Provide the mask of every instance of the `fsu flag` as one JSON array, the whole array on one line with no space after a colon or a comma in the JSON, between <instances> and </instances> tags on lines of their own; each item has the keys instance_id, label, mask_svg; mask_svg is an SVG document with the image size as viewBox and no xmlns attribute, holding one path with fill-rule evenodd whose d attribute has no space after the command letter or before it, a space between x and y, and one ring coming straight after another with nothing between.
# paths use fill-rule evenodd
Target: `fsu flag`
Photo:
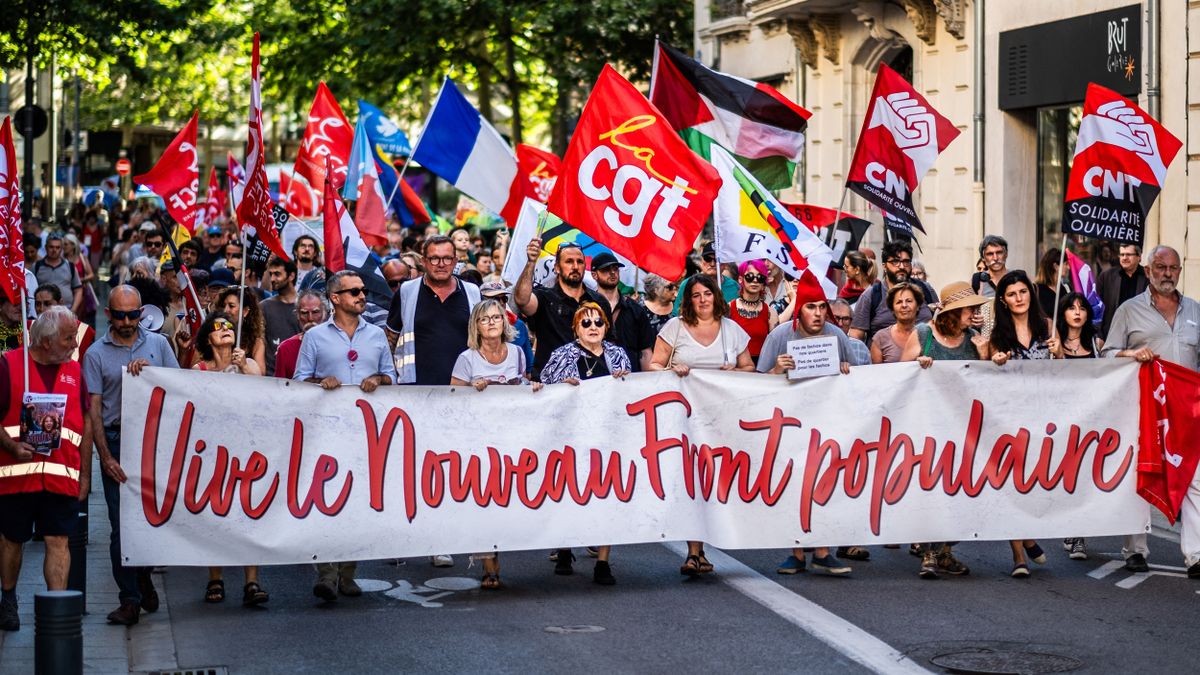
<instances>
[{"instance_id":1,"label":"fsu flag","mask_svg":"<svg viewBox=\"0 0 1200 675\"><path fill-rule=\"evenodd\" d=\"M847 187L894 218L923 231L911 197L919 182L933 165L939 155L960 133L949 120L940 114L898 74L886 65L880 64L867 113L847 179Z\"/></svg>"},{"instance_id":2,"label":"fsu flag","mask_svg":"<svg viewBox=\"0 0 1200 675\"><path fill-rule=\"evenodd\" d=\"M783 207L822 241L830 241L829 228L833 227L831 248L833 252L832 265L841 269L846 253L857 250L871 223L867 220L856 217L844 211L840 212L840 219L838 210L813 205L781 202Z\"/></svg>"},{"instance_id":3,"label":"fsu flag","mask_svg":"<svg viewBox=\"0 0 1200 675\"><path fill-rule=\"evenodd\" d=\"M134 183L142 185L163 199L167 210L175 221L194 235L199 191L198 155L196 146L198 117L198 110L185 127L169 145L151 171L133 178Z\"/></svg>"},{"instance_id":4,"label":"fsu flag","mask_svg":"<svg viewBox=\"0 0 1200 675\"><path fill-rule=\"evenodd\" d=\"M510 192L510 198L501 214L510 229L514 228L520 216L521 206L525 198L533 199L542 203L546 203L554 189L561 166L561 160L552 153L530 145L518 144L516 148L518 171Z\"/></svg>"},{"instance_id":5,"label":"fsu flag","mask_svg":"<svg viewBox=\"0 0 1200 675\"><path fill-rule=\"evenodd\" d=\"M11 303L16 305L25 293L25 271L24 267L22 219L20 205L20 189L17 176L17 167L12 132L11 117L6 117L0 129L0 286Z\"/></svg>"},{"instance_id":6,"label":"fsu flag","mask_svg":"<svg viewBox=\"0 0 1200 675\"><path fill-rule=\"evenodd\" d=\"M1158 359L1140 367L1140 436L1137 467L1137 493L1166 516L1173 525L1176 521L1182 502L1195 475L1200 458L1200 446L1195 441L1200 430L1200 374L1187 368Z\"/></svg>"},{"instance_id":7,"label":"fsu flag","mask_svg":"<svg viewBox=\"0 0 1200 675\"><path fill-rule=\"evenodd\" d=\"M1071 171L1065 196L1064 232L1139 246L1143 245L1145 220L1164 183L1168 167L1182 146L1180 141L1136 105L1113 91L1093 83L1088 87Z\"/></svg>"},{"instance_id":8,"label":"fsu flag","mask_svg":"<svg viewBox=\"0 0 1200 675\"><path fill-rule=\"evenodd\" d=\"M237 210L239 225L248 238L257 235L277 255L286 260L290 259L277 236L273 226L274 220L272 215L273 205L269 192L269 187L265 169L262 130L261 87L259 45L259 33L255 32L253 40L251 103L248 138L246 152L246 171L247 179Z\"/></svg>"},{"instance_id":9,"label":"fsu flag","mask_svg":"<svg viewBox=\"0 0 1200 675\"><path fill-rule=\"evenodd\" d=\"M562 165L562 170L548 204L551 212L644 269L672 280L683 275L684 261L712 210L721 181L714 167L692 153L656 108L610 66L605 65L587 102Z\"/></svg>"},{"instance_id":10,"label":"fsu flag","mask_svg":"<svg viewBox=\"0 0 1200 675\"><path fill-rule=\"evenodd\" d=\"M353 137L353 131L337 101L324 82L320 82L308 116L305 132L293 168L293 173L305 177L307 187L292 179L287 191L281 190L287 197L286 204L294 215L304 218L314 217L319 211L319 197L315 201L308 196L313 187L322 186L324 182L327 162L337 177L337 183L344 183Z\"/></svg>"}]
</instances>

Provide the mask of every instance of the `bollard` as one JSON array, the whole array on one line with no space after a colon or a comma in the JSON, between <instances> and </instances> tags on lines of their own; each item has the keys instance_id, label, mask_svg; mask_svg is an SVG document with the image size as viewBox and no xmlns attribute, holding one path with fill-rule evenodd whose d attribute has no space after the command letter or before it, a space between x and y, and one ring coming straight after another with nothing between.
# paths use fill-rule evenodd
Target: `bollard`
<instances>
[{"instance_id":1,"label":"bollard","mask_svg":"<svg viewBox=\"0 0 1200 675\"><path fill-rule=\"evenodd\" d=\"M69 590L79 591L83 597L81 611L86 614L86 593L87 549L89 532L88 517L88 503L86 499L78 502L78 522L76 530L69 538L70 563L67 586Z\"/></svg>"},{"instance_id":2,"label":"bollard","mask_svg":"<svg viewBox=\"0 0 1200 675\"><path fill-rule=\"evenodd\" d=\"M83 673L82 609L84 596L79 591L67 590L63 591L44 591L35 594L34 604L35 624L35 673L39 675L75 675Z\"/></svg>"}]
</instances>

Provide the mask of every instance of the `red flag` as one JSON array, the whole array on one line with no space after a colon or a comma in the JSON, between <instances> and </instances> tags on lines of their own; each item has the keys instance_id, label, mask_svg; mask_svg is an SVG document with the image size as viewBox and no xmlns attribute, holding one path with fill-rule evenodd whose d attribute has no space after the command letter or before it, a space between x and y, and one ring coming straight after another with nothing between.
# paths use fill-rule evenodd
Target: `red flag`
<instances>
[{"instance_id":1,"label":"red flag","mask_svg":"<svg viewBox=\"0 0 1200 675\"><path fill-rule=\"evenodd\" d=\"M684 260L708 218L721 183L717 170L690 151L654 106L610 66L605 65L579 121L548 205L550 211L586 234L645 269L667 278L678 278L684 272Z\"/></svg>"},{"instance_id":2,"label":"red flag","mask_svg":"<svg viewBox=\"0 0 1200 675\"><path fill-rule=\"evenodd\" d=\"M227 198L226 194L220 187L219 177L215 166L213 166L210 172L207 187L205 209L205 222L208 224L215 224L220 217L225 211Z\"/></svg>"},{"instance_id":3,"label":"red flag","mask_svg":"<svg viewBox=\"0 0 1200 675\"><path fill-rule=\"evenodd\" d=\"M510 190L510 197L501 214L510 228L515 227L520 211L520 207L526 197L543 203L547 202L556 183L561 166L561 160L552 153L530 145L518 144L516 148L518 171Z\"/></svg>"},{"instance_id":4,"label":"red flag","mask_svg":"<svg viewBox=\"0 0 1200 675\"><path fill-rule=\"evenodd\" d=\"M10 116L6 117L0 129L0 286L11 303L15 305L23 300L26 288L24 267L22 217L20 205L20 191Z\"/></svg>"},{"instance_id":5,"label":"red flag","mask_svg":"<svg viewBox=\"0 0 1200 675\"><path fill-rule=\"evenodd\" d=\"M1195 475L1200 458L1200 446L1195 441L1200 431L1200 373L1167 361L1157 359L1143 365L1139 374L1141 407L1140 434L1137 469L1137 492L1149 503L1160 510L1172 524L1176 521L1182 502Z\"/></svg>"},{"instance_id":6,"label":"red flag","mask_svg":"<svg viewBox=\"0 0 1200 675\"><path fill-rule=\"evenodd\" d=\"M194 234L199 191L199 178L197 142L198 110L188 123L167 148L150 172L133 177L133 181L145 187L164 199L167 210L175 221L185 227L189 233Z\"/></svg>"},{"instance_id":7,"label":"red flag","mask_svg":"<svg viewBox=\"0 0 1200 675\"><path fill-rule=\"evenodd\" d=\"M1164 183L1168 167L1183 145L1179 140L1131 101L1108 89L1093 83L1088 87L1072 166L1065 197L1063 232L1142 246L1144 238L1145 220Z\"/></svg>"},{"instance_id":8,"label":"red flag","mask_svg":"<svg viewBox=\"0 0 1200 675\"><path fill-rule=\"evenodd\" d=\"M298 217L309 218L319 213L321 201L320 196L313 191L304 181L304 179L281 171L279 178L279 190L285 209L291 214Z\"/></svg>"},{"instance_id":9,"label":"red flag","mask_svg":"<svg viewBox=\"0 0 1200 675\"><path fill-rule=\"evenodd\" d=\"M323 255L326 268L331 274L345 269L345 252L343 244L343 230L357 232L344 203L338 194L333 180L325 180L324 184L323 205L323 230L324 248Z\"/></svg>"},{"instance_id":10,"label":"red flag","mask_svg":"<svg viewBox=\"0 0 1200 675\"><path fill-rule=\"evenodd\" d=\"M315 194L312 187L324 184L327 163L338 177L337 183L344 183L353 137L353 131L337 101L324 82L320 82L310 110L304 136L294 164L294 173L302 176L309 182L307 187L293 180L288 191L280 190L282 194L287 194L287 205L290 212L300 217L311 217L320 211L320 195L316 195L308 211L294 210L305 207L304 202L307 195Z\"/></svg>"},{"instance_id":11,"label":"red flag","mask_svg":"<svg viewBox=\"0 0 1200 675\"><path fill-rule=\"evenodd\" d=\"M246 167L247 181L237 208L237 215L240 226L248 238L256 234L277 255L286 260L290 258L287 254L274 229L273 206L269 192L269 186L265 169L262 130L261 87L259 44L259 33L255 32L253 39L251 105L249 120L249 130L246 153Z\"/></svg>"},{"instance_id":12,"label":"red flag","mask_svg":"<svg viewBox=\"0 0 1200 675\"><path fill-rule=\"evenodd\" d=\"M923 231L913 203L912 194L937 157L961 132L948 120L940 114L906 80L885 64L881 63L847 180L848 188L897 219Z\"/></svg>"}]
</instances>

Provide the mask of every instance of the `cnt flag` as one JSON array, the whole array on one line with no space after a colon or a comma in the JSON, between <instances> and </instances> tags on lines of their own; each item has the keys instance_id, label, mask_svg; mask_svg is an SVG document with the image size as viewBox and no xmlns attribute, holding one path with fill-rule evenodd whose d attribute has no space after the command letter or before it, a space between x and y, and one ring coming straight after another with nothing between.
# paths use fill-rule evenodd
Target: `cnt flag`
<instances>
[{"instance_id":1,"label":"cnt flag","mask_svg":"<svg viewBox=\"0 0 1200 675\"><path fill-rule=\"evenodd\" d=\"M198 110L170 144L150 172L133 177L134 183L141 185L153 192L163 199L167 210L176 221L194 235L198 211L199 179L197 140Z\"/></svg>"},{"instance_id":2,"label":"cnt flag","mask_svg":"<svg viewBox=\"0 0 1200 675\"><path fill-rule=\"evenodd\" d=\"M1200 420L1194 412L1200 408L1200 374L1173 363L1156 359L1142 365L1140 373L1140 435L1137 459L1137 493L1163 513L1173 525L1176 521L1200 463L1200 446L1193 441L1200 432Z\"/></svg>"},{"instance_id":3,"label":"cnt flag","mask_svg":"<svg viewBox=\"0 0 1200 675\"><path fill-rule=\"evenodd\" d=\"M871 224L868 220L856 217L844 211L806 204L780 202L782 206L793 216L816 235L822 241L829 241L829 227L834 227L831 246L833 253L833 266L841 269L846 253L858 250L862 240Z\"/></svg>"},{"instance_id":4,"label":"cnt flag","mask_svg":"<svg viewBox=\"0 0 1200 675\"><path fill-rule=\"evenodd\" d=\"M561 165L561 160L552 153L530 145L518 144L516 150L518 165L518 175L513 183L509 201L501 215L510 228L515 228L525 197L542 203L546 203L555 186Z\"/></svg>"},{"instance_id":5,"label":"cnt flag","mask_svg":"<svg viewBox=\"0 0 1200 675\"><path fill-rule=\"evenodd\" d=\"M649 98L694 151L707 159L711 156L710 146L714 143L732 152L740 164L750 171L769 189L776 190L791 187L793 167L802 158L807 121L812 114L788 99L771 86L712 70L665 43L656 42Z\"/></svg>"},{"instance_id":6,"label":"cnt flag","mask_svg":"<svg viewBox=\"0 0 1200 675\"><path fill-rule=\"evenodd\" d=\"M354 137L342 196L349 201L355 201L355 223L365 243L369 246L384 246L388 245L385 200L380 181L374 154L369 146L372 145L366 132L364 116L360 116L354 132Z\"/></svg>"},{"instance_id":7,"label":"cnt flag","mask_svg":"<svg viewBox=\"0 0 1200 675\"><path fill-rule=\"evenodd\" d=\"M672 280L682 275L685 260L713 208L721 180L715 168L691 152L665 121L664 116L611 66L605 65L586 103L562 165L562 170L549 201L549 211L648 271Z\"/></svg>"},{"instance_id":8,"label":"cnt flag","mask_svg":"<svg viewBox=\"0 0 1200 675\"><path fill-rule=\"evenodd\" d=\"M26 291L26 277L24 265L22 220L15 148L13 140L11 117L6 117L0 129L0 287L11 304L16 305Z\"/></svg>"},{"instance_id":9,"label":"cnt flag","mask_svg":"<svg viewBox=\"0 0 1200 675\"><path fill-rule=\"evenodd\" d=\"M712 160L722 181L713 209L715 253L721 262L738 262L766 258L793 278L799 278L803 270L811 269L817 278L824 279L834 254L813 232L790 213L749 171L738 164L731 154L719 146L714 146Z\"/></svg>"},{"instance_id":10,"label":"cnt flag","mask_svg":"<svg viewBox=\"0 0 1200 675\"><path fill-rule=\"evenodd\" d=\"M1164 183L1168 167L1183 145L1179 140L1131 101L1104 87L1091 83L1088 88L1065 198L1063 232L1141 246L1144 240L1145 220Z\"/></svg>"},{"instance_id":11,"label":"cnt flag","mask_svg":"<svg viewBox=\"0 0 1200 675\"><path fill-rule=\"evenodd\" d=\"M931 106L925 98L897 73L885 64L880 64L869 106L847 178L847 187L898 220L923 231L913 200L913 193L938 156L959 134L960 130Z\"/></svg>"},{"instance_id":12,"label":"cnt flag","mask_svg":"<svg viewBox=\"0 0 1200 675\"><path fill-rule=\"evenodd\" d=\"M517 160L511 148L495 128L487 122L463 95L451 78L446 76L411 158L497 214L504 212L511 195L513 181L518 177Z\"/></svg>"},{"instance_id":13,"label":"cnt flag","mask_svg":"<svg viewBox=\"0 0 1200 675\"><path fill-rule=\"evenodd\" d=\"M264 158L261 94L260 53L259 47L260 36L257 32L253 36L251 103L249 118L249 128L246 152L246 172L247 178L240 201L237 205L237 217L240 226L247 238L258 235L275 254L286 260L290 259L278 238L273 226L273 204L270 196Z\"/></svg>"},{"instance_id":14,"label":"cnt flag","mask_svg":"<svg viewBox=\"0 0 1200 675\"><path fill-rule=\"evenodd\" d=\"M352 141L352 129L335 97L324 82L320 82L308 115L305 131L293 168L293 173L287 189L283 189L282 175L280 193L286 195L286 205L290 212L301 218L311 218L320 213L320 194L315 194L314 188L324 185L327 163L341 183L345 178ZM307 181L307 185L295 180L294 175L301 176Z\"/></svg>"}]
</instances>

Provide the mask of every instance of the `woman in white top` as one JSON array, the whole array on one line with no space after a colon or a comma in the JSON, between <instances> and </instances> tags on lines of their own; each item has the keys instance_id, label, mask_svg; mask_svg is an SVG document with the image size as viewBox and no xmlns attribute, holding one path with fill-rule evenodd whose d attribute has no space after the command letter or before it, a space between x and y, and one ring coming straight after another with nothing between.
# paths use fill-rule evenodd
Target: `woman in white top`
<instances>
[{"instance_id":1,"label":"woman in white top","mask_svg":"<svg viewBox=\"0 0 1200 675\"><path fill-rule=\"evenodd\" d=\"M523 351L510 342L515 336L515 330L507 320L503 305L492 299L485 299L475 306L469 319L467 341L468 349L460 354L453 368L450 385L455 386L470 386L481 392L491 384L519 385L525 383L526 366ZM483 560L483 572L481 588L491 590L500 589L498 553L482 553L474 556ZM540 384L535 384L535 389L540 388Z\"/></svg>"},{"instance_id":2,"label":"woman in white top","mask_svg":"<svg viewBox=\"0 0 1200 675\"><path fill-rule=\"evenodd\" d=\"M692 368L705 369L735 370L753 372L755 368L748 349L750 337L744 330L728 317L730 310L716 281L707 275L696 275L689 279L683 290L680 316L672 319L665 324L657 338L650 367L654 371L671 370L681 377L687 376ZM713 565L706 559L702 541L688 541L688 554L680 570L681 574L692 576L713 571Z\"/></svg>"}]
</instances>

